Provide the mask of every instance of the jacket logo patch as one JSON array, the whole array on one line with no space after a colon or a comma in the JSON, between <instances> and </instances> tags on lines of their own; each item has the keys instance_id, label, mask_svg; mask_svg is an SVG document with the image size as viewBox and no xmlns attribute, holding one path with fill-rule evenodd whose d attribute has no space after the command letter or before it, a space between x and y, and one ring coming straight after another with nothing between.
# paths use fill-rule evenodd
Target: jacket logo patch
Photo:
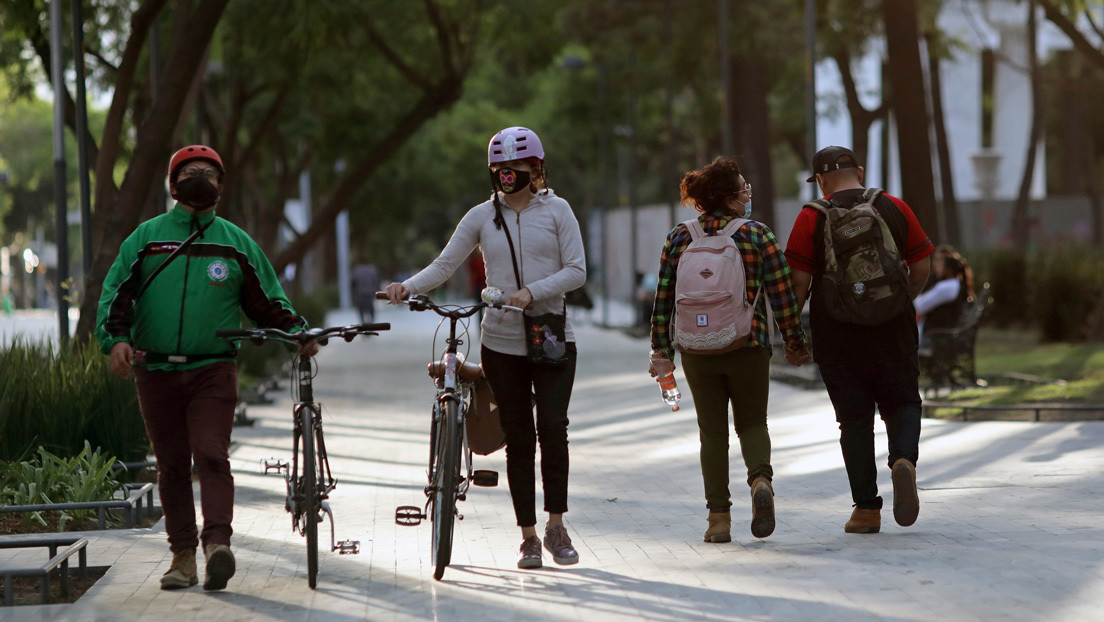
<instances>
[{"instance_id":1,"label":"jacket logo patch","mask_svg":"<svg viewBox=\"0 0 1104 622\"><path fill-rule=\"evenodd\" d=\"M711 277L714 273L710 270L706 268L699 273L703 279L707 279Z\"/></svg>"},{"instance_id":2,"label":"jacket logo patch","mask_svg":"<svg viewBox=\"0 0 1104 622\"><path fill-rule=\"evenodd\" d=\"M227 279L229 275L229 269L226 263L220 260L215 260L207 267L207 274L212 281L223 281Z\"/></svg>"}]
</instances>

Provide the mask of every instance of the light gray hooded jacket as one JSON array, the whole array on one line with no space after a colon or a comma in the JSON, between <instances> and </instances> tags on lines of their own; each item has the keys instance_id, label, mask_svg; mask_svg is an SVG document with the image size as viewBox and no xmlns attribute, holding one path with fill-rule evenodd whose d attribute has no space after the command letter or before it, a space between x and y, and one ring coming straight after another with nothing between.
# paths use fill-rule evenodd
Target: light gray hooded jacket
<instances>
[{"instance_id":1,"label":"light gray hooded jacket","mask_svg":"<svg viewBox=\"0 0 1104 622\"><path fill-rule=\"evenodd\" d=\"M518 213L510 209L500 195L501 210L515 249L522 287L527 287L533 296L533 307L527 313L538 314L551 312L562 313L564 294L583 285L586 280L584 249L578 222L569 204L549 189L542 190ZM458 224L447 245L430 265L402 283L413 294L425 293L444 283L464 262L477 245L481 248L486 268L487 285L498 287L508 296L518 290L506 233L494 223L496 210L492 200L488 199L468 211ZM526 347L521 313L487 308L481 326L481 343L494 351L506 354L526 355ZM569 343L575 340L569 313L565 337Z\"/></svg>"}]
</instances>

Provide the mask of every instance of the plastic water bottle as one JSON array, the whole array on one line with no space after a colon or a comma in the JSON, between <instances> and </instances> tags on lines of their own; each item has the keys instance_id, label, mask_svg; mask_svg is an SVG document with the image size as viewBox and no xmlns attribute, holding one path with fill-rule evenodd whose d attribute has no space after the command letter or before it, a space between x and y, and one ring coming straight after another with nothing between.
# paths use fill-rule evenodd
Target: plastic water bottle
<instances>
[{"instance_id":1,"label":"plastic water bottle","mask_svg":"<svg viewBox=\"0 0 1104 622\"><path fill-rule=\"evenodd\" d=\"M678 411L681 398L681 392L677 386L673 372L672 372L657 378L661 388L661 394L662 398L671 409L673 411Z\"/></svg>"}]
</instances>

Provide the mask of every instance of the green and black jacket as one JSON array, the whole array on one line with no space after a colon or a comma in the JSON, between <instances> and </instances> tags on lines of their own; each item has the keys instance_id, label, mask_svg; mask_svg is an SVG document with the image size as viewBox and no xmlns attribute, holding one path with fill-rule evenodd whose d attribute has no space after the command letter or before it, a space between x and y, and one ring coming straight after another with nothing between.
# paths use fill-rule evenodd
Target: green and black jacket
<instances>
[{"instance_id":1,"label":"green and black jacket","mask_svg":"<svg viewBox=\"0 0 1104 622\"><path fill-rule=\"evenodd\" d=\"M274 269L259 247L242 229L210 212L195 216L177 204L171 211L142 223L124 242L104 282L98 310L96 336L104 353L108 354L115 343L126 340L137 350L166 355L208 356L222 354L226 356L185 363L147 363L146 368L158 370L184 370L231 358L234 352L228 342L215 336L216 329L241 328L241 310L257 326L299 331L306 328L306 320L297 316L277 279ZM150 275L197 229L209 224L206 230L187 248L171 261L139 297L139 291Z\"/></svg>"}]
</instances>

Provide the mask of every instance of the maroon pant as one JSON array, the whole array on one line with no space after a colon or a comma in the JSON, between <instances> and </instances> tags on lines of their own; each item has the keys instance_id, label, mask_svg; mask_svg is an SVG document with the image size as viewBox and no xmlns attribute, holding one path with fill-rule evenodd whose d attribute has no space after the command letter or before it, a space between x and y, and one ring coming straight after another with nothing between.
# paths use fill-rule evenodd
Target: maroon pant
<instances>
[{"instance_id":1,"label":"maroon pant","mask_svg":"<svg viewBox=\"0 0 1104 622\"><path fill-rule=\"evenodd\" d=\"M199 544L193 493L191 467L193 458L198 472L204 525L202 535L202 544L231 544L234 487L229 460L229 447L237 398L237 368L233 362L218 362L187 371L153 371L136 366L135 375L140 409L157 462L159 491L170 548L173 552L195 547Z\"/></svg>"}]
</instances>

